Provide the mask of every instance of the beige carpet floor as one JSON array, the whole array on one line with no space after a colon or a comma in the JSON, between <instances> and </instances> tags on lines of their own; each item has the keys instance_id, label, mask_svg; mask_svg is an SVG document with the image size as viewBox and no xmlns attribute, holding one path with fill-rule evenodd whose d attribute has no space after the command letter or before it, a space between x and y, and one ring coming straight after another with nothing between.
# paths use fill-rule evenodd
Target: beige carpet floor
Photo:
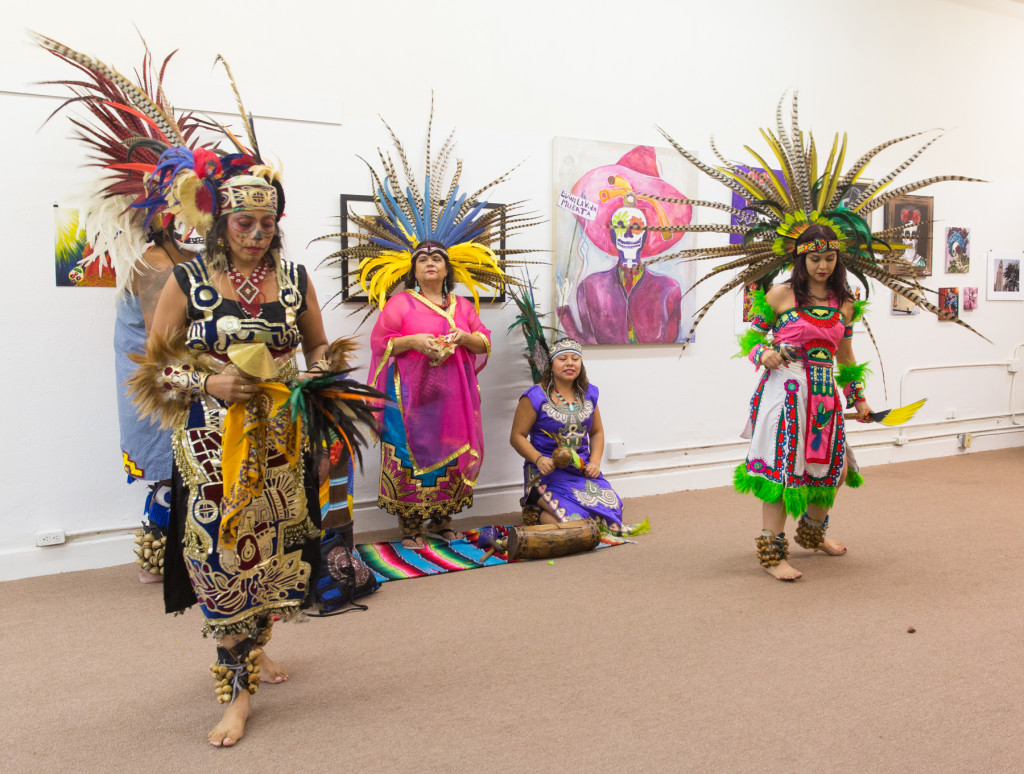
<instances>
[{"instance_id":1,"label":"beige carpet floor","mask_svg":"<svg viewBox=\"0 0 1024 774\"><path fill-rule=\"evenodd\" d=\"M287 684L261 687L246 737L233 749L211 749L204 736L219 715L208 671L214 644L199 637L199 615L164 616L157 588L137 583L134 565L0 583L2 678L0 682L0 770L14 772L803 772L1024 772L1024 643L1022 535L1024 448L866 469L863 489L844 492L833 512L832 536L849 544L849 555L835 559L795 549L792 561L806 574L793 585L772 580L755 563L753 540L760 530L756 501L718 488L627 501L629 521L649 517L654 529L635 544L568 558L384 584L367 611L277 628L270 652L293 670Z\"/></svg>"}]
</instances>

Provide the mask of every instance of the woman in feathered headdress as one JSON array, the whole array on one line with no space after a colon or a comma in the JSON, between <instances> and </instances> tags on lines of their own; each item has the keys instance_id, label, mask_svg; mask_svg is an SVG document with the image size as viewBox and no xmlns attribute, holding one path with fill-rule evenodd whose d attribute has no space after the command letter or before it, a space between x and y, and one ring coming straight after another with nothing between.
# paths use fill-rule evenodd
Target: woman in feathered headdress
<instances>
[{"instance_id":1,"label":"woman in feathered headdress","mask_svg":"<svg viewBox=\"0 0 1024 774\"><path fill-rule=\"evenodd\" d=\"M461 159L449 183L446 176L454 145L454 132L446 139L436 157L431 158L430 139L433 108L427 134L426 169L422 190L409 166L401 142L391 133L407 182L404 193L393 161L382 153L384 180L371 168L377 217L349 216L363 231L347 235L359 243L330 257L360 259L358 280L380 312L371 336L370 383L389 396L395 405L385 410L380 431L382 455L378 506L399 517L404 547L420 551L426 546L425 521L433 535L448 542L462 537L451 525L452 516L470 506L484 452L477 374L484 368L491 351L491 334L478 315L479 292L486 287L500 292L509 284L518 282L506 275L507 256L529 250L494 250L488 245L536 220L530 217L511 218L513 207L487 209L481 195L508 177L503 175L470 195L460 194ZM470 290L473 300L454 295L456 283Z\"/></svg>"},{"instance_id":2,"label":"woman in feathered headdress","mask_svg":"<svg viewBox=\"0 0 1024 774\"><path fill-rule=\"evenodd\" d=\"M274 621L291 616L311 602L319 557L320 509L328 505L325 487L320 487L310 453L334 441L347 447L331 477L347 475L349 455L359 453L360 425L369 425L384 399L364 385L349 379L344 357L352 343L343 339L329 348L316 295L305 268L282 257L279 224L286 203L279 175L262 161L250 116L241 110L249 147L222 129L236 152L224 155L202 148L170 147L145 169L146 194L133 204L149 224L168 215L204 236L204 252L190 261L176 265L160 296L145 354L133 358L139 365L130 381L140 413L173 429L176 493L171 509L166 558L165 604L168 612L178 612L198 602L204 617L204 631L218 639L217 660L212 669L218 701L225 705L223 717L208 735L212 745L231 746L241 738L261 675L276 683L289 675L264 652ZM301 345L308 373L300 374L295 357Z\"/></svg>"},{"instance_id":3,"label":"woman in feathered headdress","mask_svg":"<svg viewBox=\"0 0 1024 774\"><path fill-rule=\"evenodd\" d=\"M744 219L742 226L680 225L658 231L714 231L744 235L742 244L680 251L664 259L728 259L696 282L701 283L725 271L737 270L696 314L693 329L717 300L734 288L758 282L763 288L754 295L751 330L741 339L742 351L763 372L753 397L746 435L751 441L747 458L735 471L735 488L762 499L762 535L755 540L761 565L780 580L794 580L802 574L788 563L788 543L783 532L787 513L798 521L795 540L803 547L839 556L847 548L826 537L829 515L839 485L859 486L862 480L846 440L839 389L860 421L870 421L863 380L868 372L865 364L856 364L851 344L854 322L861 316L865 302L855 302L845 277L850 272L867 287L869 277L939 317L941 310L925 299L924 290L912 276L893 274L891 264L907 266L902 243L888 244L902 229L873 233L864 216L886 202L930 184L948 180L971 180L960 176L930 177L877 195L931 144L932 138L909 159L850 200L850 192L870 160L888 146L918 135L903 136L875 147L842 172L847 140L836 135L822 170L813 137L799 130L796 95L792 97L792 136L783 125L781 99L777 112L777 133L762 131L780 170L775 170L751 149L765 176L755 175L718 157L722 166L709 166L661 132L690 163L751 202L745 212L714 202L687 201L691 205L717 208ZM771 282L789 265L794 269L790 280L772 287Z\"/></svg>"},{"instance_id":4,"label":"woman in feathered headdress","mask_svg":"<svg viewBox=\"0 0 1024 774\"><path fill-rule=\"evenodd\" d=\"M202 238L181 232L170 215L157 217L144 225L145 214L130 205L145 197L144 167L154 165L161 151L175 145L199 148L201 130L216 128L187 113L176 116L163 88L163 77L172 55L166 57L156 75L150 51L146 51L136 84L109 67L42 36L30 34L39 45L81 71L89 80L55 81L73 93L53 114L75 105L85 107L87 119L71 118L79 139L90 152L89 164L104 169L79 211L92 251L82 260L82 271L110 256L119 290L114 331L115 364L122 462L129 481L153 481L145 503L143 528L136 533L139 577L142 582L162 582L164 547L170 493L172 458L169 431L138 417L125 383L136 368L129 355L142 353L160 293L174 265L190 260L201 247Z\"/></svg>"}]
</instances>

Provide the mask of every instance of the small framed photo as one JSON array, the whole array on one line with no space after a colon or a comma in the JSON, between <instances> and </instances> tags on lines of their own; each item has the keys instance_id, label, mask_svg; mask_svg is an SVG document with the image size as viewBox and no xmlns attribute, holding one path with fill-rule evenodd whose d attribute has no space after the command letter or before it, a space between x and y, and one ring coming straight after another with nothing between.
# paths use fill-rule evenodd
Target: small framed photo
<instances>
[{"instance_id":1,"label":"small framed photo","mask_svg":"<svg viewBox=\"0 0 1024 774\"><path fill-rule=\"evenodd\" d=\"M900 294L893 292L892 295L891 314L896 315L907 316L920 314L920 308L915 304Z\"/></svg>"},{"instance_id":2,"label":"small framed photo","mask_svg":"<svg viewBox=\"0 0 1024 774\"><path fill-rule=\"evenodd\" d=\"M901 196L886 204L884 228L887 230L901 228L900 236L889 238L901 240L908 248L901 253L905 262L890 264L890 271L896 274L919 276L930 276L932 272L932 221L934 209L933 197L913 196Z\"/></svg>"},{"instance_id":3,"label":"small framed photo","mask_svg":"<svg viewBox=\"0 0 1024 774\"><path fill-rule=\"evenodd\" d=\"M346 235L352 232L353 224L348 214L353 213L363 218L374 219L378 217L376 208L373 203L375 197L368 195L340 194L341 235L340 240L342 250L349 248L356 240ZM369 300L358 283L358 261L352 259L341 261L341 300L347 302L357 302L364 303ZM506 250L506 239L502 237L496 241L489 239L490 234L483 234L474 241L485 243L495 250ZM506 298L504 293L489 293L485 289L479 293L481 302L505 302ZM484 209L498 209L502 211L499 221L502 234L505 228L507 215L504 204L487 203ZM461 295L471 296L461 285L457 285L455 291Z\"/></svg>"},{"instance_id":4,"label":"small framed photo","mask_svg":"<svg viewBox=\"0 0 1024 774\"><path fill-rule=\"evenodd\" d=\"M1021 264L1024 257L1024 251L997 251L993 250L988 255L987 290L986 296L989 301L1004 300L1024 300L1024 294L1021 290L1020 275Z\"/></svg>"},{"instance_id":5,"label":"small framed photo","mask_svg":"<svg viewBox=\"0 0 1024 774\"><path fill-rule=\"evenodd\" d=\"M963 287L963 299L962 308L966 311L978 309L978 287Z\"/></svg>"},{"instance_id":6,"label":"small framed photo","mask_svg":"<svg viewBox=\"0 0 1024 774\"><path fill-rule=\"evenodd\" d=\"M955 287L940 287L938 290L938 304L941 314L939 319L943 321L949 321L959 319L959 288Z\"/></svg>"}]
</instances>

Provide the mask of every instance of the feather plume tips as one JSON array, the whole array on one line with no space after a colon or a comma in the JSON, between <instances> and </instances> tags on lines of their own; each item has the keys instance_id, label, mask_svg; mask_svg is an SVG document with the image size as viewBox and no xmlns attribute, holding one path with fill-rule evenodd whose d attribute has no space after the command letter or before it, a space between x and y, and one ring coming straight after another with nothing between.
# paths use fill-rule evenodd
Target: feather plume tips
<instances>
[{"instance_id":1,"label":"feather plume tips","mask_svg":"<svg viewBox=\"0 0 1024 774\"><path fill-rule=\"evenodd\" d=\"M835 135L823 163L812 134L799 128L798 99L795 91L792 100L789 132L783 120L784 95L777 105L775 130L761 129L761 135L771 151L766 157L746 147L766 175L757 178L719 155L720 166L707 165L658 128L667 141L690 163L749 202L747 209L754 219L734 226L718 226L713 230L744 236L741 249L719 248L688 250L665 259L701 260L729 255L730 260L706 273L693 287L724 271L736 271L697 312L687 339L713 305L730 290L754 282L766 288L793 259L796 238L811 225L826 225L839 236L841 244L839 255L846 269L868 287L868 277L876 280L927 311L940 315L938 308L925 299L924 290L914 277L892 271L900 262L905 245L885 240L898 235L884 231L874 232L862 216L891 198L941 181L982 181L955 175L929 177L879 195L897 175L906 170L938 137L932 137L892 171L880 177L847 206L841 203L870 161L884 149L922 134L910 134L882 143L864 154L847 171L843 169L847 146L847 136ZM709 203L690 200L692 206L705 206ZM962 320L955 321L977 334Z\"/></svg>"}]
</instances>

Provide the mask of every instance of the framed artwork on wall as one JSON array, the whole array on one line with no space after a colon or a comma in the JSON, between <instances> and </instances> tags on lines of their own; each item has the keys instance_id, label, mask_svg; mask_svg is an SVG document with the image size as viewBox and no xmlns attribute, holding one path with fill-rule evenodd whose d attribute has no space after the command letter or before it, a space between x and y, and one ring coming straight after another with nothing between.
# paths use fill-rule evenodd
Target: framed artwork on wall
<instances>
[{"instance_id":1,"label":"framed artwork on wall","mask_svg":"<svg viewBox=\"0 0 1024 774\"><path fill-rule=\"evenodd\" d=\"M696 197L697 170L672 149L571 138L554 138L554 305L559 329L584 344L670 344L680 342L691 327L695 311L695 294L684 294L694 282L695 264L663 259L694 244L692 235L663 229L695 223L695 212L685 200Z\"/></svg>"},{"instance_id":2,"label":"framed artwork on wall","mask_svg":"<svg viewBox=\"0 0 1024 774\"><path fill-rule=\"evenodd\" d=\"M889 266L892 273L919 276L930 276L932 272L932 222L934 207L933 197L913 196L901 196L885 205L884 229L901 228L902 242L909 247L901 254L908 265L901 262Z\"/></svg>"},{"instance_id":3,"label":"framed artwork on wall","mask_svg":"<svg viewBox=\"0 0 1024 774\"><path fill-rule=\"evenodd\" d=\"M920 314L920 308L912 302L897 293L892 292L891 312L893 315L908 316Z\"/></svg>"},{"instance_id":4,"label":"framed artwork on wall","mask_svg":"<svg viewBox=\"0 0 1024 774\"><path fill-rule=\"evenodd\" d=\"M958 319L959 315L959 288L955 287L940 287L938 290L938 306L942 313L939 319L942 321L949 321Z\"/></svg>"},{"instance_id":5,"label":"framed artwork on wall","mask_svg":"<svg viewBox=\"0 0 1024 774\"><path fill-rule=\"evenodd\" d=\"M1022 259L1024 259L1024 251L1001 251L991 250L988 255L987 289L986 298L991 301L1000 300L1024 300L1024 294L1021 290L1020 273Z\"/></svg>"},{"instance_id":6,"label":"framed artwork on wall","mask_svg":"<svg viewBox=\"0 0 1024 774\"><path fill-rule=\"evenodd\" d=\"M967 311L976 309L978 305L978 287L963 287L963 302L962 306L963 310Z\"/></svg>"},{"instance_id":7,"label":"framed artwork on wall","mask_svg":"<svg viewBox=\"0 0 1024 774\"><path fill-rule=\"evenodd\" d=\"M371 195L340 194L341 237L340 244L342 250L347 249L355 240L347 234L351 232L352 222L349 217L350 212L365 218L375 218L376 210ZM358 282L358 262L354 260L341 261L341 286L340 295L341 301L364 303L369 300ZM485 287L480 292L481 303L490 302L505 303L506 294L488 293ZM488 235L484 234L477 241L487 244L493 249L506 250L506 241L503 237L497 240L488 240ZM487 203L485 209L502 209L500 220L503 233L506 223L505 204ZM469 291L460 292L461 285L456 285L455 292L471 298ZM446 200L441 200L442 207Z\"/></svg>"},{"instance_id":8,"label":"framed artwork on wall","mask_svg":"<svg viewBox=\"0 0 1024 774\"><path fill-rule=\"evenodd\" d=\"M955 273L964 274L969 272L970 266L970 229L965 227L950 227L945 229L945 249L944 256L946 273Z\"/></svg>"}]
</instances>

